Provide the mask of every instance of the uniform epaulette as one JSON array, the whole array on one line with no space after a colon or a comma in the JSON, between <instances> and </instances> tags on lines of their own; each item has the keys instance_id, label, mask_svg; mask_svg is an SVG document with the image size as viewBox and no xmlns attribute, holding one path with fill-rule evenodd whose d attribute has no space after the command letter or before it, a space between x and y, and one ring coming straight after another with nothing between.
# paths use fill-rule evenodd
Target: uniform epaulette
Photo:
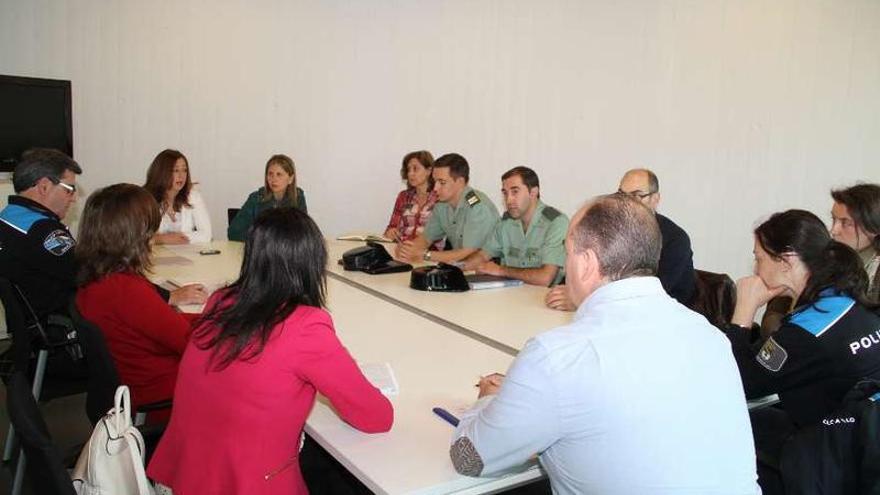
<instances>
[{"instance_id":1,"label":"uniform epaulette","mask_svg":"<svg viewBox=\"0 0 880 495\"><path fill-rule=\"evenodd\" d=\"M554 220L562 214L560 211L552 207L545 206L542 212L543 216L552 222Z\"/></svg>"},{"instance_id":2,"label":"uniform epaulette","mask_svg":"<svg viewBox=\"0 0 880 495\"><path fill-rule=\"evenodd\" d=\"M482 201L481 200L475 191L472 190L466 194L465 199L469 206L472 207L480 203Z\"/></svg>"}]
</instances>

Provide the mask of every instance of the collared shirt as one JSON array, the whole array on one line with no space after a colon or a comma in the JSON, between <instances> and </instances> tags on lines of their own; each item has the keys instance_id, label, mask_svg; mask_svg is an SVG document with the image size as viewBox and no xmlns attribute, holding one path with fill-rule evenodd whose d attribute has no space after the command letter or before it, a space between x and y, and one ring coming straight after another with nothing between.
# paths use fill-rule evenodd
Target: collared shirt
<instances>
[{"instance_id":1,"label":"collared shirt","mask_svg":"<svg viewBox=\"0 0 880 495\"><path fill-rule=\"evenodd\" d=\"M572 323L532 338L514 361L497 396L484 397L463 417L453 436L452 456L455 467L466 474L489 476L525 464L535 453L549 476L555 494L760 494L756 481L755 454L743 389L728 340L702 317L672 300L655 277L636 277L609 283L596 290L579 308Z\"/></svg>"},{"instance_id":2,"label":"collared shirt","mask_svg":"<svg viewBox=\"0 0 880 495\"><path fill-rule=\"evenodd\" d=\"M461 192L461 197L455 208L444 202L437 204L423 234L428 241L435 241L445 236L454 249L469 248L481 248L491 233L499 218L498 210L489 198L482 192L468 186Z\"/></svg>"},{"instance_id":3,"label":"collared shirt","mask_svg":"<svg viewBox=\"0 0 880 495\"><path fill-rule=\"evenodd\" d=\"M400 240L404 241L413 239L423 232L426 225L431 217L434 207L437 202L437 194L434 190L429 191L425 203L420 206L416 200L417 192L415 188L400 191L397 197L387 229L393 228L397 229ZM445 239L441 238L434 243L434 249L442 250Z\"/></svg>"},{"instance_id":4,"label":"collared shirt","mask_svg":"<svg viewBox=\"0 0 880 495\"><path fill-rule=\"evenodd\" d=\"M554 284L564 277L565 255L564 243L569 221L568 217L555 208L549 207L539 201L527 230L524 232L522 220L513 218L506 213L496 225L492 234L481 249L493 258L501 257L501 265L518 268L539 268L544 265L554 265L559 267Z\"/></svg>"}]
</instances>

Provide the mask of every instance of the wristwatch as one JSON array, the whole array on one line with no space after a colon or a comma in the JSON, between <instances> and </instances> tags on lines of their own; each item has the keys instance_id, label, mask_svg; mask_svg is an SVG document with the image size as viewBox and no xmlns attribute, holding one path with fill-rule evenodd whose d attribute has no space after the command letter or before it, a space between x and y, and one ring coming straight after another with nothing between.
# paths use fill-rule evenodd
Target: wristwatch
<instances>
[{"instance_id":1,"label":"wristwatch","mask_svg":"<svg viewBox=\"0 0 880 495\"><path fill-rule=\"evenodd\" d=\"M423 255L423 260L426 261L431 261L432 253L428 248Z\"/></svg>"}]
</instances>

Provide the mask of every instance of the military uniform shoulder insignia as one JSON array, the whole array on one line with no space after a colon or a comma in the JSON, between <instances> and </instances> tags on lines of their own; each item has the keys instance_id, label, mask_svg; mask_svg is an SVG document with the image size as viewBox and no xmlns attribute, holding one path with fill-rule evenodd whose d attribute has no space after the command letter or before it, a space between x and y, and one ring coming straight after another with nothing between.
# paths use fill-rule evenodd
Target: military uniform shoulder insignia
<instances>
[{"instance_id":1,"label":"military uniform shoulder insignia","mask_svg":"<svg viewBox=\"0 0 880 495\"><path fill-rule=\"evenodd\" d=\"M771 337L769 337L755 357L758 363L767 369L772 372L777 372L781 370L788 357L786 350L782 347Z\"/></svg>"},{"instance_id":2,"label":"military uniform shoulder insignia","mask_svg":"<svg viewBox=\"0 0 880 495\"><path fill-rule=\"evenodd\" d=\"M561 215L561 212L553 207L545 206L542 211L542 215L549 220L552 221Z\"/></svg>"},{"instance_id":3,"label":"military uniform shoulder insignia","mask_svg":"<svg viewBox=\"0 0 880 495\"><path fill-rule=\"evenodd\" d=\"M481 200L475 191L471 191L466 194L465 199L468 204L468 205L472 207L481 202Z\"/></svg>"},{"instance_id":4,"label":"military uniform shoulder insignia","mask_svg":"<svg viewBox=\"0 0 880 495\"><path fill-rule=\"evenodd\" d=\"M57 256L62 256L73 247L75 246L75 241L67 231L60 229L56 229L47 235L43 242L43 247L49 252Z\"/></svg>"}]
</instances>

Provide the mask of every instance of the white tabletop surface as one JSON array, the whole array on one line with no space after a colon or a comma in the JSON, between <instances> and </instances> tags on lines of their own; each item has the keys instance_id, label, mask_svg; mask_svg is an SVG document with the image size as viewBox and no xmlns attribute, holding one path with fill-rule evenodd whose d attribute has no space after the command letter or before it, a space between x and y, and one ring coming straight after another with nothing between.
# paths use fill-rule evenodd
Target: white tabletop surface
<instances>
[{"instance_id":1,"label":"white tabletop surface","mask_svg":"<svg viewBox=\"0 0 880 495\"><path fill-rule=\"evenodd\" d=\"M512 360L510 355L475 340L333 278L328 280L328 306L340 339L358 361L365 363L391 363L401 391L391 398L395 411L394 427L388 433L372 435L361 433L340 420L320 398L306 424L307 432L374 492L395 494L486 493L528 482L542 476L536 467L500 478L472 478L460 476L454 470L447 454L453 427L433 414L432 408L438 406L454 411L467 407L476 397L475 383L481 374L506 370ZM198 251L206 246L157 247L154 259L154 280L171 280L177 283L201 282L214 287L235 279L239 270L242 244L215 242L212 246L222 251L219 255L199 255Z\"/></svg>"},{"instance_id":2,"label":"white tabletop surface","mask_svg":"<svg viewBox=\"0 0 880 495\"><path fill-rule=\"evenodd\" d=\"M330 257L330 273L364 290L380 295L411 310L423 312L440 322L467 332L472 332L487 339L497 347L513 355L522 348L530 337L570 322L574 313L549 309L543 304L548 288L529 285L455 293L417 291L409 287L410 273L371 275L361 272L345 271L337 262L346 250L362 246L364 242L329 240L327 244ZM383 244L390 251L394 244Z\"/></svg>"}]
</instances>

